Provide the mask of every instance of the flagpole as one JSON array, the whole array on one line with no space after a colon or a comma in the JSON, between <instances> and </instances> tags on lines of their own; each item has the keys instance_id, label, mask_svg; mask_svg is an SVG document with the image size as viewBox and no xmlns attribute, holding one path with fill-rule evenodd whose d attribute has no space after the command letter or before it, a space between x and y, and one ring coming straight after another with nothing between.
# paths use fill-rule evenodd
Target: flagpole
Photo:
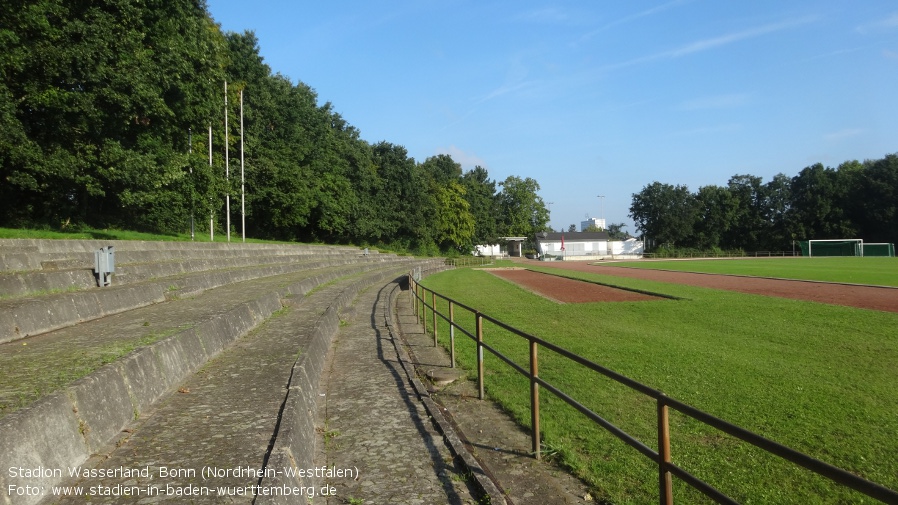
<instances>
[{"instance_id":1,"label":"flagpole","mask_svg":"<svg viewBox=\"0 0 898 505\"><path fill-rule=\"evenodd\" d=\"M228 119L227 83L225 80L224 85L224 89L225 93L224 98L225 141L225 157L226 179L226 230L227 242L230 242L230 198L229 175L229 152Z\"/></svg>"},{"instance_id":2,"label":"flagpole","mask_svg":"<svg viewBox=\"0 0 898 505\"><path fill-rule=\"evenodd\" d=\"M209 158L210 176L212 173L213 162L212 143L212 126L210 122L208 130L209 143L208 141ZM210 202L210 242L214 242L214 213L212 203L212 195L209 196Z\"/></svg>"},{"instance_id":3,"label":"flagpole","mask_svg":"<svg viewBox=\"0 0 898 505\"><path fill-rule=\"evenodd\" d=\"M245 233L245 190L244 183L245 185L244 172L244 137L243 114L243 90L241 87L240 92L240 156L241 178L241 220L242 240L244 243L246 238Z\"/></svg>"}]
</instances>

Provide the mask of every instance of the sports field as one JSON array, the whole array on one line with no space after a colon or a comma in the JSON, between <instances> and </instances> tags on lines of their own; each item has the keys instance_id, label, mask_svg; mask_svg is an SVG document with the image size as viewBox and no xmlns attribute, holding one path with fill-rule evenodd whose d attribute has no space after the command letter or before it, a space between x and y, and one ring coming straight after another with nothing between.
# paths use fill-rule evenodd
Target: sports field
<instances>
[{"instance_id":1,"label":"sports field","mask_svg":"<svg viewBox=\"0 0 898 505\"><path fill-rule=\"evenodd\" d=\"M559 304L481 270L459 269L427 277L423 284L522 330L538 336L733 423L896 490L898 486L898 461L893 434L898 433L898 388L894 387L898 360L898 314L589 273L563 271L539 265L533 269L680 298L655 301ZM855 492L843 489L727 436L672 413L673 461L743 503L876 503ZM541 395L542 429L548 454L563 462L596 489L594 495L611 503L645 503L657 501L657 472L651 462L597 427L546 391ZM540 375L651 447L656 447L654 402L546 352L540 354ZM527 426L529 422L528 381L487 353L487 392ZM526 367L527 343L487 324L484 338ZM463 336L457 345L461 365L473 369L475 347ZM675 480L675 496L679 503L704 503L708 501ZM457 313L457 320L470 329L474 318ZM441 340L447 340L448 327L440 330Z\"/></svg>"},{"instance_id":2,"label":"sports field","mask_svg":"<svg viewBox=\"0 0 898 505\"><path fill-rule=\"evenodd\" d=\"M742 275L779 278L876 285L898 287L898 259L886 257L823 257L819 258L775 258L753 259L689 260L674 260L609 262L608 265L649 269L658 269L693 272Z\"/></svg>"}]
</instances>

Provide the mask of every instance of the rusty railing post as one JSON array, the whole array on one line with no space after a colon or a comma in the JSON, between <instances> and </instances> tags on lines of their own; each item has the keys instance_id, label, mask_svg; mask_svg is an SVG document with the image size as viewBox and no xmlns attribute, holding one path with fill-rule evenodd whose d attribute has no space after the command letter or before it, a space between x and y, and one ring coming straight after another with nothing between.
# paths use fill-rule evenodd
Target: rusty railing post
<instances>
[{"instance_id":1,"label":"rusty railing post","mask_svg":"<svg viewBox=\"0 0 898 505\"><path fill-rule=\"evenodd\" d=\"M414 307L414 311L416 318L416 323L420 323L419 314L419 306L418 297L419 287L417 281L414 284L414 290L412 295L413 299Z\"/></svg>"},{"instance_id":2,"label":"rusty railing post","mask_svg":"<svg viewBox=\"0 0 898 505\"><path fill-rule=\"evenodd\" d=\"M412 293L413 306L416 317L416 321L417 323L418 305L418 301L417 297L418 293L418 285L417 281L414 281L414 289Z\"/></svg>"},{"instance_id":3,"label":"rusty railing post","mask_svg":"<svg viewBox=\"0 0 898 505\"><path fill-rule=\"evenodd\" d=\"M411 298L410 302L413 310L416 315L416 323L417 321L417 297L416 299L417 291L417 284L414 280L412 275L410 273L409 278L409 290Z\"/></svg>"},{"instance_id":4,"label":"rusty railing post","mask_svg":"<svg viewBox=\"0 0 898 505\"><path fill-rule=\"evenodd\" d=\"M530 394L531 400L532 446L532 450L537 460L541 460L539 395L539 385L536 380L538 376L538 346L537 341L530 339Z\"/></svg>"},{"instance_id":5,"label":"rusty railing post","mask_svg":"<svg viewBox=\"0 0 898 505\"><path fill-rule=\"evenodd\" d=\"M438 347L438 329L437 320L436 301L436 297L435 292L431 291L431 303L432 311L433 333L433 341L434 347Z\"/></svg>"},{"instance_id":6,"label":"rusty railing post","mask_svg":"<svg viewBox=\"0 0 898 505\"><path fill-rule=\"evenodd\" d=\"M669 410L662 395L658 400L657 406L658 418L658 449L659 459L658 463L659 475L659 503L662 505L673 505L672 484L672 476L666 467L672 461L671 458L669 420Z\"/></svg>"},{"instance_id":7,"label":"rusty railing post","mask_svg":"<svg viewBox=\"0 0 898 505\"><path fill-rule=\"evenodd\" d=\"M449 320L450 348L450 354L451 368L456 368L455 351L455 342L454 319L454 303L449 299Z\"/></svg>"},{"instance_id":8,"label":"rusty railing post","mask_svg":"<svg viewBox=\"0 0 898 505\"><path fill-rule=\"evenodd\" d=\"M477 347L477 358L478 380L479 399L483 400L485 396L484 391L484 374L483 351L482 345L483 341L482 315L478 312L476 314L476 325Z\"/></svg>"},{"instance_id":9,"label":"rusty railing post","mask_svg":"<svg viewBox=\"0 0 898 505\"><path fill-rule=\"evenodd\" d=\"M426 336L427 328L427 323L426 312L427 308L426 301L426 289L422 285L421 300L421 323L422 321L424 335Z\"/></svg>"}]
</instances>

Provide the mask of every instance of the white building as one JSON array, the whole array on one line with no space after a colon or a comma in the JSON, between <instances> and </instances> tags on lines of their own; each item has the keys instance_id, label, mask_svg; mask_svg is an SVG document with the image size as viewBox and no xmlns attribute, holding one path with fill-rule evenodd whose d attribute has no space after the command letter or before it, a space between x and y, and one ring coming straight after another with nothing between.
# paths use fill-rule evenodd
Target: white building
<instances>
[{"instance_id":1,"label":"white building","mask_svg":"<svg viewBox=\"0 0 898 505\"><path fill-rule=\"evenodd\" d=\"M601 230L606 230L605 219L595 218L589 218L585 221L581 221L580 230L582 232L593 226Z\"/></svg>"},{"instance_id":2,"label":"white building","mask_svg":"<svg viewBox=\"0 0 898 505\"><path fill-rule=\"evenodd\" d=\"M494 257L502 257L504 254L499 244L490 244L488 245L476 245L475 249L472 253L473 256Z\"/></svg>"},{"instance_id":3,"label":"white building","mask_svg":"<svg viewBox=\"0 0 898 505\"><path fill-rule=\"evenodd\" d=\"M623 241L614 241L610 242L611 252L612 257L619 258L641 258L644 252L644 243L634 238L630 238Z\"/></svg>"},{"instance_id":4,"label":"white building","mask_svg":"<svg viewBox=\"0 0 898 505\"><path fill-rule=\"evenodd\" d=\"M537 249L543 259L549 256L557 260L596 260L608 258L638 258L642 257L644 249L643 243L633 238L622 241L610 241L607 232L581 232L549 233L537 233Z\"/></svg>"},{"instance_id":5,"label":"white building","mask_svg":"<svg viewBox=\"0 0 898 505\"><path fill-rule=\"evenodd\" d=\"M577 232L555 233L544 232L536 234L537 244L537 249L542 257L551 256L564 260L581 260L598 259L609 255L609 238L607 232Z\"/></svg>"}]
</instances>

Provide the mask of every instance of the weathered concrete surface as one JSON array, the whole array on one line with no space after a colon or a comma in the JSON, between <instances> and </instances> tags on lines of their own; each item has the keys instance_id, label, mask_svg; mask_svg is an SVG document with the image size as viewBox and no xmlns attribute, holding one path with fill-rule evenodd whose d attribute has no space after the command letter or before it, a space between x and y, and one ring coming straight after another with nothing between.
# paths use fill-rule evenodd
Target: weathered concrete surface
<instances>
[{"instance_id":1,"label":"weathered concrete surface","mask_svg":"<svg viewBox=\"0 0 898 505\"><path fill-rule=\"evenodd\" d=\"M236 342L179 385L177 391L162 401L154 411L131 426L116 444L95 455L86 467L101 469L132 468L147 469L146 475L105 478L85 478L71 484L90 486L129 487L137 496L99 496L91 498L91 503L139 503L156 502L179 503L251 503L260 483L259 471L266 468L273 472L283 472L283 468L273 468L266 458L278 432L282 409L295 362L315 338L321 320L343 290L350 289L359 279L350 279L331 284L279 313ZM83 503L83 498L68 497L47 503ZM217 469L212 474L204 476L203 469ZM293 503L306 503L293 496Z\"/></svg>"},{"instance_id":2,"label":"weathered concrete surface","mask_svg":"<svg viewBox=\"0 0 898 505\"><path fill-rule=\"evenodd\" d=\"M320 451L317 465L349 470L346 475L327 478L321 485L333 490L337 495L326 497L325 503L332 505L348 503L411 504L477 503L475 484L462 466L455 464L455 456L446 444L417 395L398 358L386 319L390 314L390 287L378 290L372 289L364 292L356 303L356 310L349 314L334 343L322 383L319 413Z\"/></svg>"},{"instance_id":3,"label":"weathered concrete surface","mask_svg":"<svg viewBox=\"0 0 898 505\"><path fill-rule=\"evenodd\" d=\"M41 409L27 408L0 422L0 434L4 447L0 462L15 466L26 460L35 467L63 470L81 464L87 456L106 444L132 419L139 416L165 392L240 335L266 318L281 306L279 297L305 293L317 286L348 273L372 270L376 264L348 267L322 272L302 280L290 277L257 281L250 286L233 286L210 298L180 301L154 313L147 310L120 315L122 327L109 320L104 321L105 336L92 333L90 325L65 330L70 338L62 338L58 335L29 340L32 346L8 344L0 346L0 358L7 359L10 371L16 370L27 392L37 378L53 373L54 365L69 372L64 363L79 351L73 339L102 353L104 346L122 338L123 326L136 333L130 337L140 343L140 331L149 325L149 319L186 322L193 322L198 325L134 352L124 360L106 366L72 384L51 403L59 411L48 414ZM57 474L38 479L15 479L5 471L0 474L0 482L4 489L10 484L28 483L48 487L63 480ZM33 497L18 498L12 503L36 503ZM21 386L17 380L4 379L5 386ZM10 503L10 494L2 493L0 503ZM347 295L339 299L345 304ZM56 440L48 445L45 440Z\"/></svg>"},{"instance_id":4,"label":"weathered concrete surface","mask_svg":"<svg viewBox=\"0 0 898 505\"><path fill-rule=\"evenodd\" d=\"M322 283L342 274L356 272L367 265L331 267L234 284L206 291L202 296L165 302L68 327L24 340L0 344L0 395L0 418L64 386L68 374L77 375L78 368L93 367L107 361L105 352L123 347L138 348L156 340L192 329L200 333L201 342L209 342L228 331L214 322L219 316L249 300L255 300L281 292L281 296L300 296ZM183 344L177 344L170 348L160 345L156 352L164 362L163 374L167 374L177 366L173 360L182 360ZM8 314L0 310L0 319Z\"/></svg>"},{"instance_id":5,"label":"weathered concrete surface","mask_svg":"<svg viewBox=\"0 0 898 505\"><path fill-rule=\"evenodd\" d=\"M592 498L586 485L563 470L548 463L536 460L530 455L531 445L530 434L518 425L492 401L478 399L476 382L462 378L442 388L431 387L431 396L441 407L441 412L453 427L457 435L482 466L484 471L499 488L509 502L518 505L545 505L591 503ZM422 378L429 372L450 369L449 356L442 347L434 347L432 335L425 334L412 309L410 292L404 290L397 298L397 322L410 358ZM456 346L473 345L468 337L456 335Z\"/></svg>"}]
</instances>

